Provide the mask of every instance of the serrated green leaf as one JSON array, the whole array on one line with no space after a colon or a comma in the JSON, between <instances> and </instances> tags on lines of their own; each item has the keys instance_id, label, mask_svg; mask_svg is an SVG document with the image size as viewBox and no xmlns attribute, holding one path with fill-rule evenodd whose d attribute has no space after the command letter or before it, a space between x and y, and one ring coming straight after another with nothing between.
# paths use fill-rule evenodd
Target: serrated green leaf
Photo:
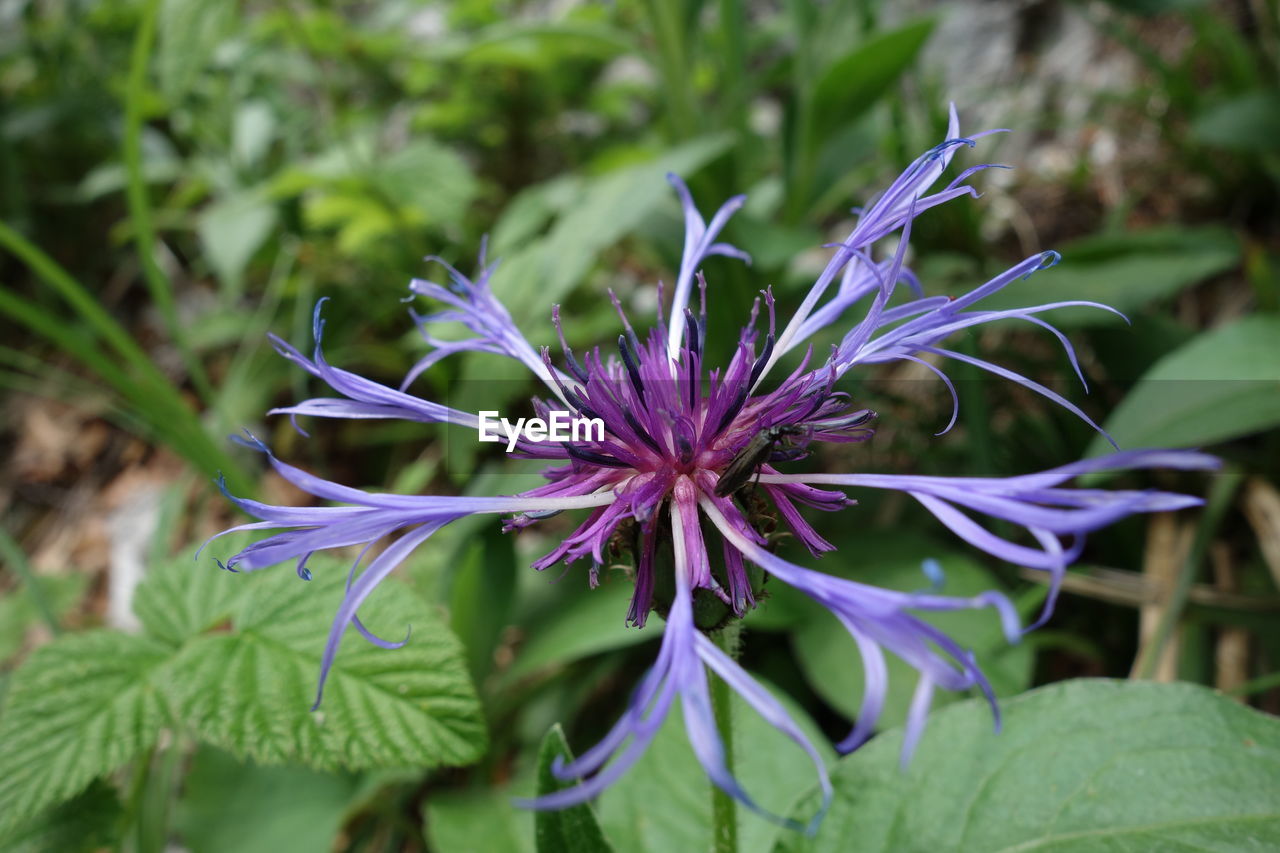
<instances>
[{"instance_id":1,"label":"serrated green leaf","mask_svg":"<svg viewBox=\"0 0 1280 853\"><path fill-rule=\"evenodd\" d=\"M207 554L195 559L190 553L181 553L165 563L153 567L135 592L132 607L146 631L155 638L176 645L225 623L241 606L248 587L243 576L219 569Z\"/></svg>"},{"instance_id":2,"label":"serrated green leaf","mask_svg":"<svg viewBox=\"0 0 1280 853\"><path fill-rule=\"evenodd\" d=\"M1049 685L1005 703L1002 734L994 734L989 709L979 700L950 707L933 716L907 770L898 769L902 731L885 734L841 762L833 778L837 796L815 839L785 835L783 849L794 851L845 851L856 837L859 851L914 851L979 853L1016 850L1093 851L1273 849L1280 845L1280 801L1275 784L1280 775L1280 721L1242 706L1204 687L1182 684L1081 680Z\"/></svg>"},{"instance_id":3,"label":"serrated green leaf","mask_svg":"<svg viewBox=\"0 0 1280 853\"><path fill-rule=\"evenodd\" d=\"M13 677L0 720L0 832L84 790L94 778L113 771L152 746L169 715L156 678L171 649L149 638L99 631L62 637L34 652Z\"/></svg>"},{"instance_id":4,"label":"serrated green leaf","mask_svg":"<svg viewBox=\"0 0 1280 853\"><path fill-rule=\"evenodd\" d=\"M290 850L305 851L331 850L358 785L356 776L325 774L299 767L264 767L242 764L226 753L204 746L196 754L185 779L176 824L185 847L195 853L277 853Z\"/></svg>"},{"instance_id":5,"label":"serrated green leaf","mask_svg":"<svg viewBox=\"0 0 1280 853\"><path fill-rule=\"evenodd\" d=\"M1258 314L1203 333L1154 364L1104 423L1121 448L1201 446L1268 429L1280 424L1280 318ZM1096 436L1087 456L1103 455L1112 449L1102 436Z\"/></svg>"},{"instance_id":6,"label":"serrated green leaf","mask_svg":"<svg viewBox=\"0 0 1280 853\"><path fill-rule=\"evenodd\" d=\"M379 636L398 636L412 625L412 635L403 649L380 649L351 632L331 669L321 710L311 714L325 637L342 597L348 566L319 556L310 563L315 579L307 583L288 570L263 571L233 578L247 588L225 631L202 635L188 642L166 670L176 707L200 739L263 764L299 763L324 769L451 766L472 763L482 755L488 736L459 644L431 606L395 579L385 582L361 610L362 621Z\"/></svg>"},{"instance_id":7,"label":"serrated green leaf","mask_svg":"<svg viewBox=\"0 0 1280 853\"><path fill-rule=\"evenodd\" d=\"M541 810L535 816L535 834L538 853L607 853L613 849L603 835L590 803L583 804L560 810ZM568 763L573 758L561 727L558 723L548 731L539 751L538 766L537 795L544 796L571 787L575 782L562 782L552 773L553 764L559 758Z\"/></svg>"}]
</instances>

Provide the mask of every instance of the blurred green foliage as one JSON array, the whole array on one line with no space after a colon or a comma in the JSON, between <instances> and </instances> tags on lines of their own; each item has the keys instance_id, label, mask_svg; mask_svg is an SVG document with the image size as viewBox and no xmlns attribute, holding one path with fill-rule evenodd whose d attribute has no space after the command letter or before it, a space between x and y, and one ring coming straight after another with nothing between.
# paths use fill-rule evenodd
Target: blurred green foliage
<instances>
[{"instance_id":1,"label":"blurred green foliage","mask_svg":"<svg viewBox=\"0 0 1280 853\"><path fill-rule=\"evenodd\" d=\"M609 341L618 331L606 287L646 314L656 279L670 280L680 252L680 210L662 175L685 176L704 209L742 191L750 198L724 236L753 253L753 267L710 261L712 353L725 353L759 289L774 286L784 318L812 278L812 250L840 236L848 210L941 136L950 81L929 58L951 51L943 3L914 18L875 0L763 3L656 0L550 4L497 0L241 3L218 0L21 0L0 4L0 380L7 401L41 395L83 406L248 496L262 488L255 461L228 450L225 434L249 425L318 472L358 485L409 491L516 491L519 475L467 442L439 442L416 426L326 424L304 443L281 418L261 428L266 408L307 395L307 380L263 345L268 330L304 347L317 297L334 300L326 345L331 360L395 385L420 349L399 297L432 253L468 271L486 234L490 259L503 258L493 285L535 345L553 343L549 305L563 303L571 345ZM588 742L613 720L649 659L658 630L623 627L628 588L620 575L591 592L576 573L554 586L524 568L557 524L515 539L465 521L443 530L406 569L408 586L380 598L386 632L414 624L413 642L397 653L345 645L323 723L306 711L341 566L309 586L288 574L237 579L187 557L157 561L134 603L145 634L74 630L27 655L44 633L87 624L84 577L36 579L14 542L41 518L20 496L8 513L0 625L4 704L0 709L0 848L162 850L172 839L199 850L533 850L536 838L608 838L619 851L703 845L710 831L711 798L676 725L661 732L648 757L597 805L539 828L507 798L546 788L549 756ZM1214 442L1239 470L1274 483L1280 470L1276 313L1280 308L1280 24L1276 2L1114 1L1108 5L1030 4L1084 19L1137 69L1125 91L1094 95L1092 128L1117 131L1126 180L1099 211L1088 153L1074 149L1067 180L1022 169L1010 196L1070 185L1027 217L1059 242L1065 262L997 299L1098 299L1129 314L1131 327L1102 312L1058 312L1095 387L1087 399L1039 336L1000 326L973 341L974 351L1052 384L1127 439L1157 445ZM884 429L855 464L928 473L1020 473L1097 452L1091 432L1069 417L957 371L964 406L959 430L938 442L949 404L941 390L871 374L851 390L873 401ZM783 591L749 618L744 664L773 684L817 739L839 733L856 708L860 682L831 626ZM1134 611L1070 596L1043 641L1008 650L985 621L946 625L990 665L1002 694L1080 674L1125 675L1137 650ZM832 572L906 589L924 585L918 558L939 556L955 593L1004 587L1030 608L1042 593L1015 572L919 535L923 513L890 499L868 498L855 525L824 532L842 546ZM1280 665L1274 584L1253 529L1233 515L1219 529L1253 610L1186 604L1179 674L1212 682L1216 631L1248 627L1254 677ZM1030 251L982 201L932 210L912 235L920 274L939 293L970 286ZM779 809L812 783L806 759L762 743L777 733L743 708L734 746L746 784ZM433 397L458 380L507 379L498 408L534 391L483 355L443 363L414 386ZM1094 566L1138 570L1146 547L1140 522L1100 533L1086 557ZM890 764L884 743L840 766L850 792ZM741 849L770 851L780 831L745 811L738 816ZM1050 136L1066 119L1052 111L996 117L1028 136ZM211 488L180 496L188 539L207 526ZM270 588L279 612L255 613L243 582ZM974 708L960 705L938 724L969 734ZM438 738L418 737L444 705ZM1045 691L1017 703L1019 715L1052 695ZM1068 687L1085 706L1098 686ZM984 158L999 159L999 140L984 140ZM859 805L834 817L863 825ZM1075 718L1035 717L1060 730ZM893 720L910 700L893 694Z\"/></svg>"}]
</instances>

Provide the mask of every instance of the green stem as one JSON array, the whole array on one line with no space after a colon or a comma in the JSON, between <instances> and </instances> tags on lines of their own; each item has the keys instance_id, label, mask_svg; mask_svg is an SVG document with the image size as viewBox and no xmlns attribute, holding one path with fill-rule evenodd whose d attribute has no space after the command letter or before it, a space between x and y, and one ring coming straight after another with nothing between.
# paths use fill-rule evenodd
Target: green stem
<instances>
[{"instance_id":1,"label":"green stem","mask_svg":"<svg viewBox=\"0 0 1280 853\"><path fill-rule=\"evenodd\" d=\"M36 608L54 635L61 633L60 625L55 611L16 540L0 527L0 557L4 558L14 572L25 584Z\"/></svg>"},{"instance_id":2,"label":"green stem","mask_svg":"<svg viewBox=\"0 0 1280 853\"><path fill-rule=\"evenodd\" d=\"M1192 584L1199 568L1243 478L1242 472L1228 466L1214 480L1190 551L1183 563L1151 641L1140 650L1134 669L1137 679L1151 679L1164 650L1185 609Z\"/></svg>"},{"instance_id":3,"label":"green stem","mask_svg":"<svg viewBox=\"0 0 1280 853\"><path fill-rule=\"evenodd\" d=\"M120 840L117 846L118 853L131 853L135 845L131 841L136 842L135 829L138 825L140 812L151 769L156 753L157 747L153 746L136 758L121 821L119 836Z\"/></svg>"},{"instance_id":4,"label":"green stem","mask_svg":"<svg viewBox=\"0 0 1280 853\"><path fill-rule=\"evenodd\" d=\"M182 332L170 283L155 260L156 236L142 168L141 140L143 104L145 93L147 64L155 38L156 22L160 5L159 0L150 0L144 8L142 20L134 41L125 98L125 118L123 138L123 156L127 180L127 199L132 226L145 280L170 337L177 348L195 388L206 405L213 406L216 396L208 378Z\"/></svg>"},{"instance_id":5,"label":"green stem","mask_svg":"<svg viewBox=\"0 0 1280 853\"><path fill-rule=\"evenodd\" d=\"M650 27L658 48L659 66L673 139L680 140L692 137L696 130L696 110L693 98L692 75L689 68L686 38L688 31L684 21L683 4L677 0L648 0L643 4L650 22Z\"/></svg>"},{"instance_id":6,"label":"green stem","mask_svg":"<svg viewBox=\"0 0 1280 853\"><path fill-rule=\"evenodd\" d=\"M737 853L737 840L736 803L733 797L713 784L712 796L713 853ZM712 705L715 722L723 743L726 769L731 776L733 772L734 745L731 708L732 690L722 678L713 675L710 688ZM733 623L712 636L716 644L732 658L736 658L740 631L739 623Z\"/></svg>"},{"instance_id":7,"label":"green stem","mask_svg":"<svg viewBox=\"0 0 1280 853\"><path fill-rule=\"evenodd\" d=\"M1262 692L1280 686L1280 671L1251 680L1226 691L1227 695L1238 696L1247 696Z\"/></svg>"}]
</instances>

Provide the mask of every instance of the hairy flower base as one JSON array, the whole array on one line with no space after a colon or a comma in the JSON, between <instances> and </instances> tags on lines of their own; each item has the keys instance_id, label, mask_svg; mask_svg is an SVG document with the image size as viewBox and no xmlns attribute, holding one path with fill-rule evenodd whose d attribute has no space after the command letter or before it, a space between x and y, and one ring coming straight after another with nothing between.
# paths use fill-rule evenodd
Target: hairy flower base
<instances>
[{"instance_id":1,"label":"hairy flower base","mask_svg":"<svg viewBox=\"0 0 1280 853\"><path fill-rule=\"evenodd\" d=\"M603 740L555 773L579 784L525 804L554 809L586 801L613 782L642 755L678 697L692 748L714 784L764 816L794 826L755 802L730 774L711 710L706 669L720 677L813 759L825 794L823 811L832 791L819 754L778 702L702 633L754 606L762 572L801 591L833 613L857 644L867 678L862 707L840 751L856 749L877 730L887 691L886 650L919 672L901 757L907 761L922 732L934 689L982 691L999 720L994 696L973 655L920 617L931 612L992 608L1011 643L1023 633L1011 603L998 591L967 598L886 590L801 567L772 553L768 532L775 525L798 538L815 557L835 549L804 519L799 506L839 512L855 504L845 489L870 488L906 492L960 538L995 558L1047 572L1051 590L1035 628L1051 616L1061 576L1084 547L1086 534L1126 516L1198 505L1199 499L1157 491L1111 491L1063 487L1074 476L1107 469L1212 469L1217 460L1193 451L1133 450L1018 477L989 478L872 474L788 474L778 468L806 454L813 443L854 443L872 438L874 415L835 386L853 366L902 360L925 364L954 392L938 361L959 360L1038 392L1095 426L1084 413L1055 392L1010 370L942 346L945 339L970 327L1008 318L1029 321L1056 335L1078 375L1079 367L1069 340L1037 315L1054 308L1097 304L1071 300L997 312L974 308L982 299L1058 260L1054 253L1033 256L960 297L929 296L903 263L914 217L933 206L976 191L963 182L983 166L968 169L943 190L928 194L956 151L979 137L961 138L953 109L947 140L921 157L865 210L786 326L778 331L770 292L757 302L727 365L712 370L704 365L707 287L695 271L708 255L748 256L715 239L742 198L733 199L705 223L681 181L671 177L686 214L684 254L670 302L660 295L657 322L642 338L615 300L622 328L615 353L573 353L565 342L557 307L552 312L565 367L529 344L492 292L485 263L474 282L449 266L450 284L414 281L410 290L447 306L435 315L413 315L430 349L396 390L327 364L321 348L323 303L317 304L311 357L273 337L278 352L330 386L338 396L306 400L275 413L361 419L397 418L478 428L477 416L421 399L405 390L439 359L464 351L494 352L521 361L545 384L550 397L533 401L537 417L559 408L602 422L604 434L565 443L516 442L517 453L549 462L544 485L519 495L499 497L409 496L367 493L314 477L273 457L252 435L247 439L287 481L335 506L295 508L230 498L257 521L233 530L279 530L225 561L229 571L255 570L295 559L300 577L310 577L305 561L316 550L392 541L360 571L358 558L327 640L316 703L347 627L390 649L404 644L373 636L356 615L369 594L405 557L444 525L475 512L501 514L507 530L518 530L566 510L588 512L576 529L533 565L539 569L588 558L590 582L619 547L635 553L635 590L626 620L641 626L654 608L666 617L661 650L622 718ZM860 303L867 305L820 364L809 349L785 378L766 387L766 378L779 360ZM439 322L460 323L472 336L445 342L429 332ZM872 245L898 231L894 256L874 261ZM1021 542L991 531L993 521L1022 529ZM700 294L698 311L689 307L696 279Z\"/></svg>"}]
</instances>

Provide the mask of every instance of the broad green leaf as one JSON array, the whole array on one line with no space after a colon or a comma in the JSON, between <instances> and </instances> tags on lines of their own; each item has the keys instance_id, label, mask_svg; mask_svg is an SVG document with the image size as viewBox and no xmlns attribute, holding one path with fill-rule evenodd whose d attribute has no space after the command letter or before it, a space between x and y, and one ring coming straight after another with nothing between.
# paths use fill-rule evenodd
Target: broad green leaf
<instances>
[{"instance_id":1,"label":"broad green leaf","mask_svg":"<svg viewBox=\"0 0 1280 853\"><path fill-rule=\"evenodd\" d=\"M147 576L137 589L132 604L133 609L148 634L175 646L206 632L226 630L231 617L244 606L244 597L248 590L247 576L220 570L207 549L198 558L188 551L151 568ZM231 542L224 539L210 545L208 549L221 552L247 544L248 540L238 536Z\"/></svg>"},{"instance_id":2,"label":"broad green leaf","mask_svg":"<svg viewBox=\"0 0 1280 853\"><path fill-rule=\"evenodd\" d=\"M418 138L390 156L379 158L373 176L378 189L420 217L427 224L454 224L463 217L478 188L477 181L466 161L455 150L429 138Z\"/></svg>"},{"instance_id":3,"label":"broad green leaf","mask_svg":"<svg viewBox=\"0 0 1280 853\"><path fill-rule=\"evenodd\" d=\"M1280 803L1275 782L1280 776L1280 722L1197 685L1080 680L1050 685L1004 703L1003 733L993 733L990 711L980 700L952 706L933 716L907 770L900 769L901 731L884 734L839 763L834 778L836 798L815 839L787 835L781 848L792 851L846 851L854 838L859 851L912 851L980 853L1017 850L1094 851L1275 849L1280 843ZM808 797L797 814L810 814L813 796Z\"/></svg>"},{"instance_id":4,"label":"broad green leaf","mask_svg":"<svg viewBox=\"0 0 1280 853\"><path fill-rule=\"evenodd\" d=\"M0 834L38 813L83 791L93 779L113 771L150 748L169 718L157 674L168 653L167 647L147 638L102 631L64 636L33 653L12 678L0 716Z\"/></svg>"},{"instance_id":5,"label":"broad green leaf","mask_svg":"<svg viewBox=\"0 0 1280 853\"><path fill-rule=\"evenodd\" d=\"M810 151L818 150L824 140L841 127L851 123L875 105L913 62L933 30L934 22L928 18L908 24L900 28L872 37L827 67L821 74L814 87L810 108L813 146Z\"/></svg>"},{"instance_id":6,"label":"broad green leaf","mask_svg":"<svg viewBox=\"0 0 1280 853\"><path fill-rule=\"evenodd\" d=\"M855 572L841 572L835 565L829 570L873 586L904 591L923 591L930 586L921 566L926 558L937 558L945 579L937 594L967 598L1000 587L994 577L980 565L964 556L942 553L918 542L860 539L858 567ZM796 657L812 688L851 721L858 715L866 677L855 642L838 620L827 611L806 599L808 617L799 623L792 634ZM963 648L972 650L998 695L1014 695L1028 687L1034 655L1030 645L1010 645L1002 630L998 613L989 608L938 613L918 613L922 620L943 630ZM887 654L888 690L881 724L892 727L904 720L918 679L918 671L891 654ZM935 697L935 706L957 700L957 694L939 690ZM792 606L800 596L792 590L775 590L775 594Z\"/></svg>"},{"instance_id":7,"label":"broad green leaf","mask_svg":"<svg viewBox=\"0 0 1280 853\"><path fill-rule=\"evenodd\" d=\"M197 219L197 231L204 249L204 254L220 281L226 286L237 287L250 260L271 234L277 219L276 205L261 191L247 190L220 199L203 210Z\"/></svg>"},{"instance_id":8,"label":"broad green leaf","mask_svg":"<svg viewBox=\"0 0 1280 853\"><path fill-rule=\"evenodd\" d=\"M603 836L592 807L588 802L560 810L541 810L535 816L535 834L538 853L606 853L613 849ZM567 762L573 758L561 727L557 724L549 730L539 751L538 766L537 795L544 796L572 786L575 782L561 782L551 770L557 758Z\"/></svg>"},{"instance_id":9,"label":"broad green leaf","mask_svg":"<svg viewBox=\"0 0 1280 853\"><path fill-rule=\"evenodd\" d=\"M566 597L566 601L552 606L531 621L526 627L526 641L518 651L514 664L505 674L507 678L518 679L555 666L561 666L591 655L622 648L660 637L660 627L649 624L643 630L627 626L626 619L634 586L621 577L607 577L597 589Z\"/></svg>"},{"instance_id":10,"label":"broad green leaf","mask_svg":"<svg viewBox=\"0 0 1280 853\"><path fill-rule=\"evenodd\" d=\"M361 609L361 619L373 633L398 640L411 625L413 632L403 649L381 649L350 630L331 670L322 707L311 713L325 638L342 596L348 565L319 555L309 563L315 580L304 582L286 567L237 576L209 568L220 583L244 585L243 597L226 622L187 642L166 670L169 692L182 717L201 740L263 764L303 764L320 768L424 767L469 764L482 754L487 738L481 713L458 643L433 609L395 579L385 581Z\"/></svg>"},{"instance_id":11,"label":"broad green leaf","mask_svg":"<svg viewBox=\"0 0 1280 853\"><path fill-rule=\"evenodd\" d=\"M524 189L507 204L492 232L490 247L495 257L505 256L509 249L513 249L536 235L555 216L570 208L581 191L583 179L575 175L564 175Z\"/></svg>"},{"instance_id":12,"label":"broad green leaf","mask_svg":"<svg viewBox=\"0 0 1280 853\"><path fill-rule=\"evenodd\" d=\"M1231 98L1214 102L1191 123L1191 137L1201 143L1231 151L1255 153L1275 152L1280 145L1280 90L1264 89L1245 93Z\"/></svg>"},{"instance_id":13,"label":"broad green leaf","mask_svg":"<svg viewBox=\"0 0 1280 853\"><path fill-rule=\"evenodd\" d=\"M547 317L551 305L573 289L598 261L599 254L636 228L643 219L664 204L674 203L675 195L664 176L671 172L687 177L729 148L733 136L722 133L697 138L681 145L648 162L617 169L588 181L569 211L557 219L549 234L508 255L492 279L494 291L516 317Z\"/></svg>"},{"instance_id":14,"label":"broad green leaf","mask_svg":"<svg viewBox=\"0 0 1280 853\"><path fill-rule=\"evenodd\" d=\"M621 779L600 795L597 810L606 835L619 853L667 853L673 851L712 849L711 784L689 745L681 710L677 701L645 754ZM817 771L806 755L733 693L731 708L735 776L760 806L785 815L798 796L817 782ZM740 806L737 810L739 853L765 853L773 848L776 839L787 831ZM822 732L795 702L766 684L800 726L829 767L834 754ZM810 810L800 819L805 823L813 816Z\"/></svg>"},{"instance_id":15,"label":"broad green leaf","mask_svg":"<svg viewBox=\"0 0 1280 853\"><path fill-rule=\"evenodd\" d=\"M1002 310L1059 301L1080 300L1099 302L1129 314L1238 265L1240 256L1239 242L1225 229L1207 227L1161 229L1120 236L1089 237L1058 248L1063 258L1058 265L1011 284L978 304L982 310ZM1112 313L1095 308L1063 308L1041 315L1058 327L1081 327L1124 323Z\"/></svg>"},{"instance_id":16,"label":"broad green leaf","mask_svg":"<svg viewBox=\"0 0 1280 853\"><path fill-rule=\"evenodd\" d=\"M1280 318L1257 314L1205 332L1156 363L1115 409L1104 425L1122 448L1201 446L1272 428L1280 423ZM1099 435L1089 449L1088 456L1099 456L1111 451L1110 445Z\"/></svg>"},{"instance_id":17,"label":"broad green leaf","mask_svg":"<svg viewBox=\"0 0 1280 853\"><path fill-rule=\"evenodd\" d=\"M275 137L277 131L278 119L270 103L262 99L250 99L238 106L233 121L231 149L239 165L243 167L251 167L257 164L266 153Z\"/></svg>"},{"instance_id":18,"label":"broad green leaf","mask_svg":"<svg viewBox=\"0 0 1280 853\"><path fill-rule=\"evenodd\" d=\"M186 775L175 822L184 847L195 853L277 853L281 851L320 851L332 849L358 784L357 779L347 774L326 774L300 767L264 767L243 764L224 752L204 746L196 754Z\"/></svg>"},{"instance_id":19,"label":"broad green leaf","mask_svg":"<svg viewBox=\"0 0 1280 853\"><path fill-rule=\"evenodd\" d=\"M425 833L432 850L438 853L473 853L478 850L495 853L534 853L534 812L513 806L511 792L505 788L486 787L466 790L446 789L431 793L425 807Z\"/></svg>"},{"instance_id":20,"label":"broad green leaf","mask_svg":"<svg viewBox=\"0 0 1280 853\"><path fill-rule=\"evenodd\" d=\"M116 846L123 817L123 810L115 790L110 784L99 780L94 782L84 791L67 801L33 818L0 837L0 848L9 853L93 853Z\"/></svg>"}]
</instances>

